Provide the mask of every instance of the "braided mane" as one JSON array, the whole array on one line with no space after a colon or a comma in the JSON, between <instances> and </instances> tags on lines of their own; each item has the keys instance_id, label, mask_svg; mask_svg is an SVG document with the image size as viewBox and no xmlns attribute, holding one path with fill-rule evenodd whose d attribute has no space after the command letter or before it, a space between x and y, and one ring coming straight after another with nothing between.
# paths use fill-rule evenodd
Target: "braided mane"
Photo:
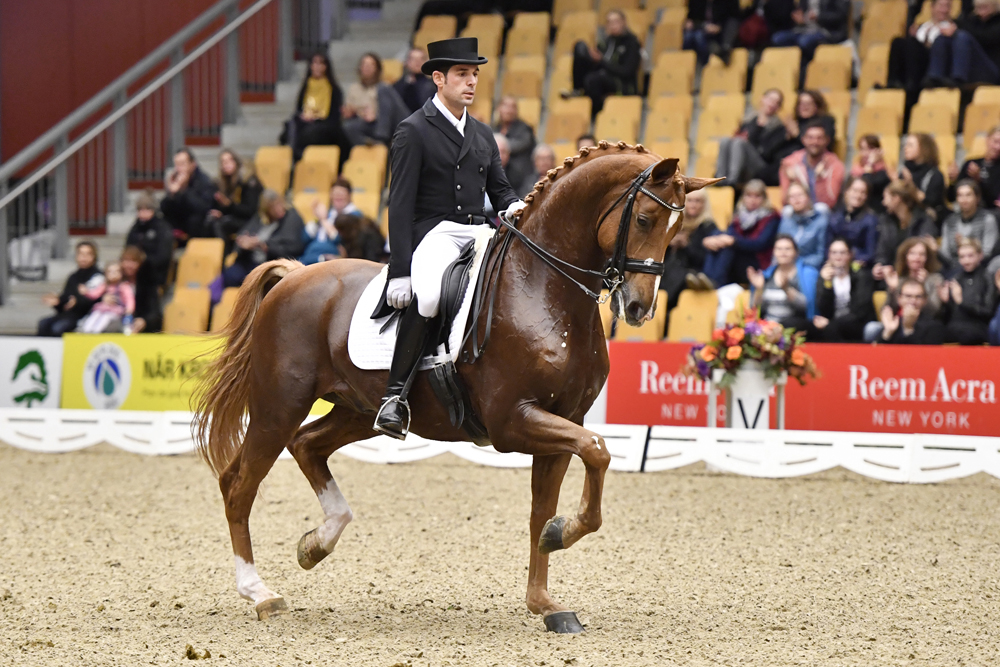
<instances>
[{"instance_id":1,"label":"braided mane","mask_svg":"<svg viewBox=\"0 0 1000 667\"><path fill-rule=\"evenodd\" d=\"M605 140L601 140L596 147L583 147L577 155L565 158L562 165L549 170L534 186L532 190L522 199L528 206L520 212L521 218L534 208L532 204L537 201L548 183L553 182L566 171L593 156L600 156L614 150L639 154L650 153L642 144L631 145L623 141L612 144Z\"/></svg>"}]
</instances>

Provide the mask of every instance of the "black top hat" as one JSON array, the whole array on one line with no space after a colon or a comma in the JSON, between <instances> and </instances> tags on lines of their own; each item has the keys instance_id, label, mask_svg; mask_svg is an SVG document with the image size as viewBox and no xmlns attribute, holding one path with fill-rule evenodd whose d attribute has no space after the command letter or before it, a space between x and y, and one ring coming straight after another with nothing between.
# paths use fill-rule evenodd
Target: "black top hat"
<instances>
[{"instance_id":1,"label":"black top hat","mask_svg":"<svg viewBox=\"0 0 1000 667\"><path fill-rule=\"evenodd\" d=\"M478 38L453 38L429 43L427 47L429 60L422 65L422 72L429 76L435 71L441 69L446 70L453 65L463 64L474 65L482 65L487 63L488 59L478 55Z\"/></svg>"}]
</instances>

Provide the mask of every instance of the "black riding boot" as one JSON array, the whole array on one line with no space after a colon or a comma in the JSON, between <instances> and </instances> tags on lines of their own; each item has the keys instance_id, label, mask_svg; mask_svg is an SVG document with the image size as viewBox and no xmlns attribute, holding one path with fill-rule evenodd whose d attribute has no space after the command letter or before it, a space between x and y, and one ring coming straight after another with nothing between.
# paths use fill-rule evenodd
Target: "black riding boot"
<instances>
[{"instance_id":1,"label":"black riding boot","mask_svg":"<svg viewBox=\"0 0 1000 667\"><path fill-rule=\"evenodd\" d=\"M403 441L408 431L410 418L409 406L406 399L410 388L410 380L423 353L431 319L419 315L415 298L402 315L390 369L387 390L373 428L379 432Z\"/></svg>"}]
</instances>

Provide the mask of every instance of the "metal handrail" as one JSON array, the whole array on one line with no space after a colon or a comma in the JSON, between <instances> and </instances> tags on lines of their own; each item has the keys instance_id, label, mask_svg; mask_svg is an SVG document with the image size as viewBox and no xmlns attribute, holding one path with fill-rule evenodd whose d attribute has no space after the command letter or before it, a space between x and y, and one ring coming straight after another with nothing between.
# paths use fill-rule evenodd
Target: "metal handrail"
<instances>
[{"instance_id":1,"label":"metal handrail","mask_svg":"<svg viewBox=\"0 0 1000 667\"><path fill-rule=\"evenodd\" d=\"M207 24L219 16L218 10L226 11L240 0L222 0L176 36L167 42L113 83L0 168L0 180L5 180L61 138L78 123L109 102L116 95L145 72L134 73L140 64L147 68L161 61ZM97 136L123 117L132 109L172 79L202 55L228 36L273 0L259 0L257 2L132 97L121 106L22 181L0 200L0 211Z\"/></svg>"}]
</instances>

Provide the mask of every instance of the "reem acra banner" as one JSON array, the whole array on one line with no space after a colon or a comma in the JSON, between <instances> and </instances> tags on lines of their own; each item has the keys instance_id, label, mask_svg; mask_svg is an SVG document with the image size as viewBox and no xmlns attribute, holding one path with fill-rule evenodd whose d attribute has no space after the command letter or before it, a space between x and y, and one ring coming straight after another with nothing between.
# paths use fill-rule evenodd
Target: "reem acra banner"
<instances>
[{"instance_id":1,"label":"reem acra banner","mask_svg":"<svg viewBox=\"0 0 1000 667\"><path fill-rule=\"evenodd\" d=\"M787 389L786 428L800 430L858 431L1000 436L1000 412L996 386L1000 379L1000 348L978 347L808 344L807 349L823 376L802 387L790 379ZM707 426L707 384L679 373L691 345L676 343L610 343L611 371L608 382L607 422L612 423ZM717 424L722 425L725 410L721 406Z\"/></svg>"},{"instance_id":2,"label":"reem acra banner","mask_svg":"<svg viewBox=\"0 0 1000 667\"><path fill-rule=\"evenodd\" d=\"M61 373L63 360L63 343L57 338L23 337L0 337L0 407L47 408L58 408L60 404Z\"/></svg>"}]
</instances>

